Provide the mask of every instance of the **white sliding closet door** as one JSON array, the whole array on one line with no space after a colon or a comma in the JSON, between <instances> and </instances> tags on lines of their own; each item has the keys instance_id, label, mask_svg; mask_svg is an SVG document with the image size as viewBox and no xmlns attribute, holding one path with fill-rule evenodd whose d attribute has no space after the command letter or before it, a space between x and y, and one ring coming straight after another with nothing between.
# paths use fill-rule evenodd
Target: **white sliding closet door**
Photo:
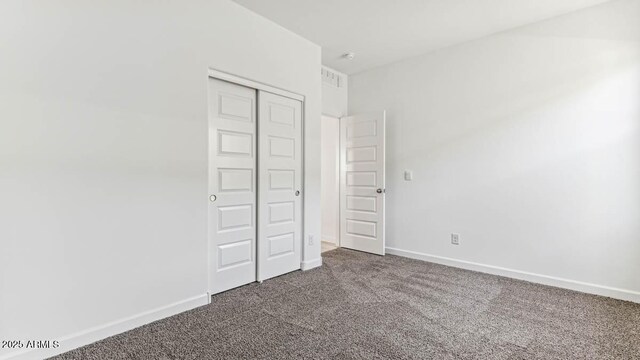
<instances>
[{"instance_id":1,"label":"white sliding closet door","mask_svg":"<svg viewBox=\"0 0 640 360\"><path fill-rule=\"evenodd\" d=\"M258 260L258 280L260 281L300 269L302 236L302 105L300 101L262 91L258 92L259 111L259 155Z\"/></svg>"},{"instance_id":2,"label":"white sliding closet door","mask_svg":"<svg viewBox=\"0 0 640 360\"><path fill-rule=\"evenodd\" d=\"M217 293L252 282L256 281L256 201L257 197L256 184L256 90L223 81L209 78L209 189L210 193L209 212L210 269L209 288L212 293Z\"/></svg>"}]
</instances>

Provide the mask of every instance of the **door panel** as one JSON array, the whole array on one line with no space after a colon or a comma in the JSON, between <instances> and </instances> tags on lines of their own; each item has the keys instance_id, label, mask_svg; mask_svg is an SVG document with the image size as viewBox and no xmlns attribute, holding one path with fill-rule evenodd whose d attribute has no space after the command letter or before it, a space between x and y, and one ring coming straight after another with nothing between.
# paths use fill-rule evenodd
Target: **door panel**
<instances>
[{"instance_id":1,"label":"door panel","mask_svg":"<svg viewBox=\"0 0 640 360\"><path fill-rule=\"evenodd\" d=\"M210 265L209 288L211 293L217 293L252 282L256 280L256 140L256 90L210 78L209 83L209 191L211 195L209 205L209 219Z\"/></svg>"},{"instance_id":2,"label":"door panel","mask_svg":"<svg viewBox=\"0 0 640 360\"><path fill-rule=\"evenodd\" d=\"M358 115L342 118L340 127L340 243L342 247L383 255L385 251L384 224L385 150L385 112Z\"/></svg>"},{"instance_id":3,"label":"door panel","mask_svg":"<svg viewBox=\"0 0 640 360\"><path fill-rule=\"evenodd\" d=\"M260 281L299 269L301 260L302 228L302 102L263 91L259 91L259 163L258 256L258 280Z\"/></svg>"}]
</instances>

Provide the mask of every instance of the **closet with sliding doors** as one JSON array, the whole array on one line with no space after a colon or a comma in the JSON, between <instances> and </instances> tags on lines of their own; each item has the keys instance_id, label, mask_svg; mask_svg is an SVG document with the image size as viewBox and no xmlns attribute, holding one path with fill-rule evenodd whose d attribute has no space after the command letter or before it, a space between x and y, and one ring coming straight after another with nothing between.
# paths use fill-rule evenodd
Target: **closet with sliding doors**
<instances>
[{"instance_id":1,"label":"closet with sliding doors","mask_svg":"<svg viewBox=\"0 0 640 360\"><path fill-rule=\"evenodd\" d=\"M214 294L256 281L261 281L299 269L301 264L302 232L302 177L303 97L295 94L241 80L237 82L223 73L218 77L209 77L209 204L209 292Z\"/></svg>"}]
</instances>

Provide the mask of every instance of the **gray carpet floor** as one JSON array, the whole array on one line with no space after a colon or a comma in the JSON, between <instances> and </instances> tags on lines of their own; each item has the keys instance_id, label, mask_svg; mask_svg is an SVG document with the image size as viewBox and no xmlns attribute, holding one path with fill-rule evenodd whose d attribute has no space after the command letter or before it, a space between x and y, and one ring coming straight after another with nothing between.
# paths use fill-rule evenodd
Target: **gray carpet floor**
<instances>
[{"instance_id":1,"label":"gray carpet floor","mask_svg":"<svg viewBox=\"0 0 640 360\"><path fill-rule=\"evenodd\" d=\"M252 284L214 296L212 304L150 324L59 356L57 359L379 359L640 359L640 305L631 303L393 256L380 257L342 249L323 253L324 266L304 273L299 271L257 284Z\"/></svg>"}]
</instances>

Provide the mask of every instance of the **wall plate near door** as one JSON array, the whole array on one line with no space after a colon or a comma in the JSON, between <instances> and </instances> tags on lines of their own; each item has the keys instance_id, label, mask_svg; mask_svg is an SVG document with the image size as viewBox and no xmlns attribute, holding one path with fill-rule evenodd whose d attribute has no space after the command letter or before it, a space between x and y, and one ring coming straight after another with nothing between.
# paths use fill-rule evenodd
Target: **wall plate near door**
<instances>
[{"instance_id":1,"label":"wall plate near door","mask_svg":"<svg viewBox=\"0 0 640 360\"><path fill-rule=\"evenodd\" d=\"M459 245L460 243L460 235L455 233L452 233L451 236L451 244L455 245Z\"/></svg>"}]
</instances>

